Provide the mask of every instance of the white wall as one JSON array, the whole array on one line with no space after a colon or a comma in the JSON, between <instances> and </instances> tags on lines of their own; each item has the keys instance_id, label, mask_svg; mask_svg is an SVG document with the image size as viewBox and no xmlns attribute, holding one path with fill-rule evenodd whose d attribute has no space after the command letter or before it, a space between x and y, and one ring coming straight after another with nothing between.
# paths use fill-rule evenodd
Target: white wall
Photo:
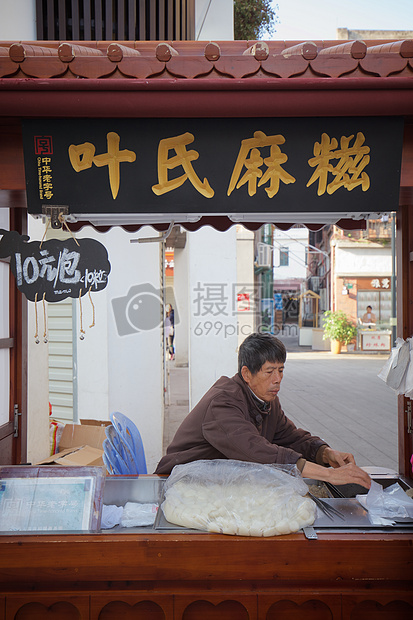
<instances>
[{"instance_id":1,"label":"white wall","mask_svg":"<svg viewBox=\"0 0 413 620\"><path fill-rule=\"evenodd\" d=\"M24 40L29 41L36 40L36 21L35 0L0 0L0 40L6 41L9 40Z\"/></svg>"},{"instance_id":2,"label":"white wall","mask_svg":"<svg viewBox=\"0 0 413 620\"><path fill-rule=\"evenodd\" d=\"M189 268L188 273L190 312L188 327L189 331L189 351L190 409L194 406L215 381L222 375L231 376L237 371L237 316L233 309L233 286L236 282L237 275L236 266L236 230L234 226L225 232L218 232L209 227L204 227L198 231L188 235Z\"/></svg>"},{"instance_id":3,"label":"white wall","mask_svg":"<svg viewBox=\"0 0 413 620\"><path fill-rule=\"evenodd\" d=\"M188 275L188 267L189 255L186 248L174 249L174 291L178 314L174 317L179 319L175 321L175 336L174 340L175 354L175 366L185 366L188 364L189 348L189 333L188 329L189 321ZM187 233L187 237L192 233Z\"/></svg>"},{"instance_id":4,"label":"white wall","mask_svg":"<svg viewBox=\"0 0 413 620\"><path fill-rule=\"evenodd\" d=\"M377 244L362 244L358 247L354 247L356 244L348 245L343 245L336 243L336 269L335 271L337 276L366 276L387 275L391 274L392 269L391 258L391 248L381 246Z\"/></svg>"},{"instance_id":5,"label":"white wall","mask_svg":"<svg viewBox=\"0 0 413 620\"><path fill-rule=\"evenodd\" d=\"M238 347L247 336L255 331L255 322L257 307L256 307L259 297L257 288L254 287L254 233L240 225L236 225L236 232L237 271L237 292L250 294L250 310L237 310L238 330ZM238 308L247 308L247 304L244 305L240 303Z\"/></svg>"},{"instance_id":6,"label":"white wall","mask_svg":"<svg viewBox=\"0 0 413 620\"><path fill-rule=\"evenodd\" d=\"M118 329L119 320L125 326L130 287L141 284L141 300L155 300L155 313L158 307L155 294L150 294L150 286L159 292L159 243L130 243L131 238L159 236L152 228L146 227L135 233L131 234L116 226L106 233L100 234L89 226L76 235L79 239L83 236L97 239L107 248L111 265L108 285L104 291L92 295L95 308L96 326L91 329L87 328L91 320L91 309L85 296L82 300L84 329L86 333L83 341L77 340L79 418L90 418L106 420L113 411L120 411L134 421L142 436L149 473L153 472L162 454L163 410L162 355L161 321L152 329L148 330L144 319L138 319L136 332L130 324L130 334L119 336ZM123 298L125 315L117 311L117 320L111 300Z\"/></svg>"},{"instance_id":7,"label":"white wall","mask_svg":"<svg viewBox=\"0 0 413 620\"><path fill-rule=\"evenodd\" d=\"M234 35L233 14L233 0L196 0L195 5L195 40L208 41L233 40Z\"/></svg>"}]
</instances>

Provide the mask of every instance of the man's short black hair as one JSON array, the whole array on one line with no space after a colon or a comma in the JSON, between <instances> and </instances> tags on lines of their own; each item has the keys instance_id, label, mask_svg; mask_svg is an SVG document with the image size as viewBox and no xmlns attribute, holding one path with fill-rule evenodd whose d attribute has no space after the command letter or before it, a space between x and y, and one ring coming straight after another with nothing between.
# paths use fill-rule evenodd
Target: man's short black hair
<instances>
[{"instance_id":1,"label":"man's short black hair","mask_svg":"<svg viewBox=\"0 0 413 620\"><path fill-rule=\"evenodd\" d=\"M372 306L368 305L366 309L368 310L370 307L370 310L372 310Z\"/></svg>"},{"instance_id":2,"label":"man's short black hair","mask_svg":"<svg viewBox=\"0 0 413 620\"><path fill-rule=\"evenodd\" d=\"M238 360L238 372L241 373L242 366L246 366L252 374L256 374L266 362L277 363L285 363L286 359L286 350L284 344L277 338L271 334L267 333L253 333L244 340L239 349Z\"/></svg>"}]
</instances>

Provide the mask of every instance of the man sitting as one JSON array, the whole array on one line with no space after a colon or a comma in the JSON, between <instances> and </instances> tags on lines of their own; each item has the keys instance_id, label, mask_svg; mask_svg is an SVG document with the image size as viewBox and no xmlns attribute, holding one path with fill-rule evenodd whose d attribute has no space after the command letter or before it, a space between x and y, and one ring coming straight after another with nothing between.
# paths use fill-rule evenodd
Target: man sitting
<instances>
[{"instance_id":1,"label":"man sitting","mask_svg":"<svg viewBox=\"0 0 413 620\"><path fill-rule=\"evenodd\" d=\"M376 315L372 312L372 308L369 304L366 309L366 313L362 316L362 323L376 323Z\"/></svg>"},{"instance_id":2,"label":"man sitting","mask_svg":"<svg viewBox=\"0 0 413 620\"><path fill-rule=\"evenodd\" d=\"M278 398L286 357L286 350L282 342L272 335L255 333L247 337L240 346L238 360L238 373L231 378L221 377L208 391L183 421L156 470L155 474L169 474L175 465L203 459L232 459L260 463L296 464L304 477L330 482L334 484L357 483L369 489L371 483L369 475L356 465L352 454L334 450L325 441L294 425L282 411Z\"/></svg>"}]
</instances>

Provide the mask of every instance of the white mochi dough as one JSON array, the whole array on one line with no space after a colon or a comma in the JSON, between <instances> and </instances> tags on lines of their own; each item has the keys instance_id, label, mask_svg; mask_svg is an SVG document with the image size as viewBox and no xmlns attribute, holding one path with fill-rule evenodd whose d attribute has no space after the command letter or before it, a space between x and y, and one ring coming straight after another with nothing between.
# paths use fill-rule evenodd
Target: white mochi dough
<instances>
[{"instance_id":1,"label":"white mochi dough","mask_svg":"<svg viewBox=\"0 0 413 620\"><path fill-rule=\"evenodd\" d=\"M287 484L279 485L265 483L239 483L219 484L191 481L186 478L177 481L167 489L162 507L165 518L170 522L185 527L220 533L247 536L258 536L265 537L295 532L314 523L317 508L312 500L301 495Z\"/></svg>"}]
</instances>

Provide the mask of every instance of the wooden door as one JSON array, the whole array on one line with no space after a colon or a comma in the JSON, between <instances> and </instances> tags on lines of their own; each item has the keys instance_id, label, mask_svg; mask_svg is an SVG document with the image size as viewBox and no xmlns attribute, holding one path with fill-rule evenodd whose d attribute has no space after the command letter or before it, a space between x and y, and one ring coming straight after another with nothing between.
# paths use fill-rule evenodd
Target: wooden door
<instances>
[{"instance_id":1,"label":"wooden door","mask_svg":"<svg viewBox=\"0 0 413 620\"><path fill-rule=\"evenodd\" d=\"M26 301L18 291L12 274L9 267L9 259L2 258L0 264L0 287L1 293L0 302L1 306L0 321L0 465L26 463L27 429L27 367L26 363L27 353L27 326ZM0 228L14 230L23 233L26 226L26 212L22 209L12 209L2 208L0 215Z\"/></svg>"}]
</instances>

